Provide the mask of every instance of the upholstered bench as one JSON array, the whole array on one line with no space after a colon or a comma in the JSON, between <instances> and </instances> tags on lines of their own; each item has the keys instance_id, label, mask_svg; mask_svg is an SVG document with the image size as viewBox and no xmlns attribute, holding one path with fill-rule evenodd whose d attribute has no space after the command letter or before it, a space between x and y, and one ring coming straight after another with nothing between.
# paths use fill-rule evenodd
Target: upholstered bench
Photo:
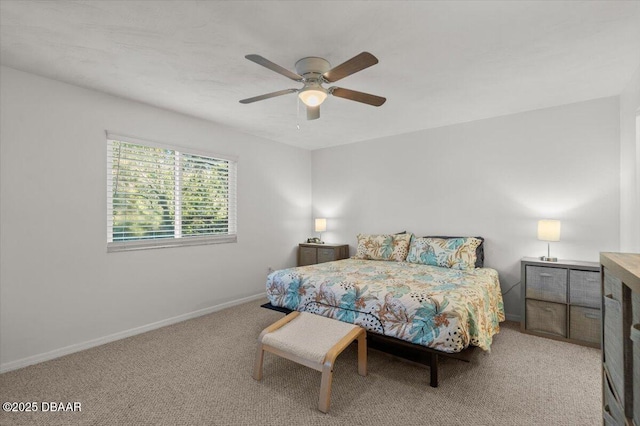
<instances>
[{"instance_id":1,"label":"upholstered bench","mask_svg":"<svg viewBox=\"0 0 640 426\"><path fill-rule=\"evenodd\" d=\"M258 339L258 347L253 376L258 381L262 379L264 350L322 372L318 409L324 413L328 412L330 404L331 388L334 362L339 354L356 339L358 340L358 372L362 377L367 375L367 354L366 333L364 329L358 326L309 313L294 311L262 331Z\"/></svg>"}]
</instances>

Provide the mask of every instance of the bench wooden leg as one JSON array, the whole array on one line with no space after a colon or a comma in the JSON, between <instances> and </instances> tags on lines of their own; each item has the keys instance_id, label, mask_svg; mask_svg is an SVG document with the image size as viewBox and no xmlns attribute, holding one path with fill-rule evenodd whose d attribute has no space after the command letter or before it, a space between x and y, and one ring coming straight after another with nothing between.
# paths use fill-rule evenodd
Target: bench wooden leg
<instances>
[{"instance_id":1,"label":"bench wooden leg","mask_svg":"<svg viewBox=\"0 0 640 426\"><path fill-rule=\"evenodd\" d=\"M325 362L322 369L322 375L318 408L321 412L326 413L329 411L330 405L331 391L332 385L333 367L333 363L329 362Z\"/></svg>"},{"instance_id":2,"label":"bench wooden leg","mask_svg":"<svg viewBox=\"0 0 640 426\"><path fill-rule=\"evenodd\" d=\"M362 376L367 376L367 350L366 333L363 329L362 332L358 337L358 374Z\"/></svg>"},{"instance_id":3,"label":"bench wooden leg","mask_svg":"<svg viewBox=\"0 0 640 426\"><path fill-rule=\"evenodd\" d=\"M253 377L255 380L260 381L262 378L263 371L263 367L264 351L261 342L258 346L254 368Z\"/></svg>"},{"instance_id":4,"label":"bench wooden leg","mask_svg":"<svg viewBox=\"0 0 640 426\"><path fill-rule=\"evenodd\" d=\"M263 330L258 338L258 346L254 368L253 374L253 378L258 381L262 380L264 351L262 342L265 335L274 331L284 326L301 314L299 313L301 312L295 311L289 314Z\"/></svg>"}]
</instances>

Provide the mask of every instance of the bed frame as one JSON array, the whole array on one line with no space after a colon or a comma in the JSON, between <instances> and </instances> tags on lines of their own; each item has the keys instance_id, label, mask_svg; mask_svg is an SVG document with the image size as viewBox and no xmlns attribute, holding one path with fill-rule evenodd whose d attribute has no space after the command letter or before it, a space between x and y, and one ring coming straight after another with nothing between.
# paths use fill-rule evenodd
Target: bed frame
<instances>
[{"instance_id":1,"label":"bed frame","mask_svg":"<svg viewBox=\"0 0 640 426\"><path fill-rule=\"evenodd\" d=\"M470 362L476 349L476 346L470 346L462 351L457 353L448 353L436 350L423 346L410 343L403 340L371 332L367 330L367 346L371 348L414 362L430 367L430 387L438 387L439 356L461 360L465 362ZM286 314L293 312L293 310L287 308L275 306L270 303L264 303L261 307L277 311Z\"/></svg>"}]
</instances>

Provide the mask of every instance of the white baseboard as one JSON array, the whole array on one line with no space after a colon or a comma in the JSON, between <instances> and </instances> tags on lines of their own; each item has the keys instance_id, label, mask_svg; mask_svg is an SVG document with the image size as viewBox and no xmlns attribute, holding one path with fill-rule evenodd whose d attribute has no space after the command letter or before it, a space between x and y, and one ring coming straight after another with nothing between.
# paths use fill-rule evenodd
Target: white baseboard
<instances>
[{"instance_id":1,"label":"white baseboard","mask_svg":"<svg viewBox=\"0 0 640 426\"><path fill-rule=\"evenodd\" d=\"M266 292L235 300L195 311L149 324L80 343L68 346L44 353L5 363L0 365L0 373L3 373L46 361L94 347L142 333L190 319L248 302L264 298L266 299Z\"/></svg>"}]
</instances>

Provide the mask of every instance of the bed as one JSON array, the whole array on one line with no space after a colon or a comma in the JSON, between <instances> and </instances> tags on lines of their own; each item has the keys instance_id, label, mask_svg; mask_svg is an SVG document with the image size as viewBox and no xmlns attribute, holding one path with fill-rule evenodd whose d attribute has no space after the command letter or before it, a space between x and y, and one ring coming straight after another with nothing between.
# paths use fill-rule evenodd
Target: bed
<instances>
[{"instance_id":1,"label":"bed","mask_svg":"<svg viewBox=\"0 0 640 426\"><path fill-rule=\"evenodd\" d=\"M362 326L371 337L386 336L388 342L403 343L395 346L416 349L421 348L428 352L432 373L431 386L437 386L437 354L456 356L475 346L489 352L494 334L499 333L499 323L505 319L498 274L494 269L481 267L483 256L477 249L483 243L465 246L459 241L451 243L451 239L474 238L480 237L417 237L409 235L399 237L395 235L383 235L388 246L380 242L382 236L372 236L379 241L372 245L370 236L358 235L358 247L355 258L275 271L268 276L266 286L270 307L286 312L295 310L309 312ZM434 240L440 238L436 243L449 247L447 254L433 249ZM398 250L397 238L404 242Z\"/></svg>"}]
</instances>

